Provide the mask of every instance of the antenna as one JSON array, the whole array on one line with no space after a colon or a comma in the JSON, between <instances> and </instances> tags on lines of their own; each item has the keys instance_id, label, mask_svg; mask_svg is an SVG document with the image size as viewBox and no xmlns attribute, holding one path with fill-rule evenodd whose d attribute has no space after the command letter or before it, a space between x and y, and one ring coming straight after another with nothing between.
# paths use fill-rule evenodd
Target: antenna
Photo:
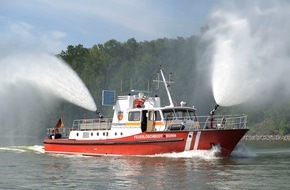
<instances>
[{"instance_id":1,"label":"antenna","mask_svg":"<svg viewBox=\"0 0 290 190\"><path fill-rule=\"evenodd\" d=\"M171 84L175 82L171 79L172 77L172 73L170 73L169 77L169 81L166 81L166 80L163 73L162 67L160 65L160 68L157 74L158 79L157 80L153 80L153 81L158 83L158 85L157 90L159 87L159 83L162 82L163 82L167 93L170 105L168 106L172 107L174 106L171 96L170 91L169 93L169 89L168 86L169 88ZM160 73L163 80L161 80L163 81L159 80L159 73Z\"/></svg>"},{"instance_id":2,"label":"antenna","mask_svg":"<svg viewBox=\"0 0 290 190\"><path fill-rule=\"evenodd\" d=\"M157 83L157 85L156 89L159 89L159 83L164 81L160 81L159 76L159 70L157 73L157 80L154 80L152 81Z\"/></svg>"}]
</instances>

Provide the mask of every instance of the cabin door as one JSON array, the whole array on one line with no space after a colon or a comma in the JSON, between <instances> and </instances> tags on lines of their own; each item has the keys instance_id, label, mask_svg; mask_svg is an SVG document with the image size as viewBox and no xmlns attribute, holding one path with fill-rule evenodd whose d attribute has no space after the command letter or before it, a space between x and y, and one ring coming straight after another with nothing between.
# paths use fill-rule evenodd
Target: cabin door
<instances>
[{"instance_id":1,"label":"cabin door","mask_svg":"<svg viewBox=\"0 0 290 190\"><path fill-rule=\"evenodd\" d=\"M149 132L154 130L154 125L155 117L154 110L148 110L148 111L147 115L148 113L147 120L147 130L145 131Z\"/></svg>"}]
</instances>

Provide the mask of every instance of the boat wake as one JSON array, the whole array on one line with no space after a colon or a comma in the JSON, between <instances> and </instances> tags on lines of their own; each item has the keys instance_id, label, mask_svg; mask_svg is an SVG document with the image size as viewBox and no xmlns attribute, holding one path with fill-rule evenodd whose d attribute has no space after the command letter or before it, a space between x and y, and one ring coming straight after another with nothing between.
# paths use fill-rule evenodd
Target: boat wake
<instances>
[{"instance_id":1,"label":"boat wake","mask_svg":"<svg viewBox=\"0 0 290 190\"><path fill-rule=\"evenodd\" d=\"M45 152L44 151L43 146L38 145L34 145L32 146L12 146L4 147L0 147L0 152L11 152L20 153L29 152L33 152L37 154L41 154Z\"/></svg>"},{"instance_id":2,"label":"boat wake","mask_svg":"<svg viewBox=\"0 0 290 190\"><path fill-rule=\"evenodd\" d=\"M160 157L177 158L194 158L206 160L220 159L220 157L216 156L221 152L221 148L219 146L215 146L208 150L196 150L186 151L178 153L171 153L159 154L151 156L148 157Z\"/></svg>"},{"instance_id":3,"label":"boat wake","mask_svg":"<svg viewBox=\"0 0 290 190\"><path fill-rule=\"evenodd\" d=\"M148 157L157 157L178 158L195 158L199 159L208 160L221 159L217 155L220 153L221 149L219 146L214 146L212 149L208 150L196 150L186 151L178 153L168 153L152 155L145 156ZM0 152L10 152L21 153L30 152L38 154L42 154L45 153L43 148L45 148L43 146L39 145L35 145L31 146L16 146L0 147ZM256 157L257 155L250 150L247 146L241 143L236 146L230 157L235 158L243 158ZM84 155L69 155L70 157L73 156L81 157ZM61 156L65 156L62 154L58 155Z\"/></svg>"},{"instance_id":4,"label":"boat wake","mask_svg":"<svg viewBox=\"0 0 290 190\"><path fill-rule=\"evenodd\" d=\"M212 159L220 159L215 155L218 154L220 151L220 147L214 147L210 150L196 150L188 151L177 153L170 153L151 155L145 157L158 157L177 158L194 158L211 160ZM16 146L0 147L0 152L8 152L21 153L30 152L38 154L42 154L45 153L43 148L45 147L38 145L34 145L32 146ZM84 157L81 155L67 155L67 156L80 157ZM60 154L61 155L56 154L56 156L64 156L66 155ZM88 156L83 156L86 157Z\"/></svg>"}]
</instances>

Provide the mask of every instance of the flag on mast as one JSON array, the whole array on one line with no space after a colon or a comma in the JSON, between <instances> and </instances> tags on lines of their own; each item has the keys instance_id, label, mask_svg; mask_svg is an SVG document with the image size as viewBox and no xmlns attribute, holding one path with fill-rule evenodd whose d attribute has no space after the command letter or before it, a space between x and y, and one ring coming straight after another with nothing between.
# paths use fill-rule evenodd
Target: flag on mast
<instances>
[{"instance_id":1,"label":"flag on mast","mask_svg":"<svg viewBox=\"0 0 290 190\"><path fill-rule=\"evenodd\" d=\"M61 117L55 127L57 129L59 129L63 127L63 123Z\"/></svg>"}]
</instances>

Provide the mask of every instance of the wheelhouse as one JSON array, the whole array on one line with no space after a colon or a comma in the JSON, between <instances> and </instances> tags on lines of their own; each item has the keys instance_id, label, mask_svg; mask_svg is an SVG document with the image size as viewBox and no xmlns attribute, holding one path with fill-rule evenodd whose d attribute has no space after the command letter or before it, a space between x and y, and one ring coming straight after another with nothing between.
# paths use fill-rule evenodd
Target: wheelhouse
<instances>
[{"instance_id":1,"label":"wheelhouse","mask_svg":"<svg viewBox=\"0 0 290 190\"><path fill-rule=\"evenodd\" d=\"M128 122L130 123L134 123L138 122L139 127L141 124L141 131L143 132L171 130L182 130L186 129L188 130L192 128L192 127L196 128L197 126L195 124L197 121L197 117L195 111L197 111L193 108L187 107L167 107L165 108L154 108L146 109L138 108L132 109L128 111Z\"/></svg>"}]
</instances>

